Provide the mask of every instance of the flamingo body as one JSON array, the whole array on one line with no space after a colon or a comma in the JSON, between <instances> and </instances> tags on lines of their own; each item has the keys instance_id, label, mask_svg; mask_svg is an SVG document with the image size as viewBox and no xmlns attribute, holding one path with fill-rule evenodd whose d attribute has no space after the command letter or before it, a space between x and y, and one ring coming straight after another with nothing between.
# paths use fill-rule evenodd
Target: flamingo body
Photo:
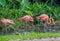
<instances>
[{"instance_id":1,"label":"flamingo body","mask_svg":"<svg viewBox=\"0 0 60 41\"><path fill-rule=\"evenodd\" d=\"M34 21L34 18L29 15L27 15L25 16L17 19L19 20L26 21L26 22L30 21Z\"/></svg>"},{"instance_id":2,"label":"flamingo body","mask_svg":"<svg viewBox=\"0 0 60 41\"><path fill-rule=\"evenodd\" d=\"M14 24L13 20L2 18L1 21L1 23L5 25Z\"/></svg>"},{"instance_id":3,"label":"flamingo body","mask_svg":"<svg viewBox=\"0 0 60 41\"><path fill-rule=\"evenodd\" d=\"M49 16L45 14L40 14L42 15L35 17L38 19L42 19L40 20L47 22L45 23L50 24L51 22L54 23L54 19L53 18L49 18Z\"/></svg>"}]
</instances>

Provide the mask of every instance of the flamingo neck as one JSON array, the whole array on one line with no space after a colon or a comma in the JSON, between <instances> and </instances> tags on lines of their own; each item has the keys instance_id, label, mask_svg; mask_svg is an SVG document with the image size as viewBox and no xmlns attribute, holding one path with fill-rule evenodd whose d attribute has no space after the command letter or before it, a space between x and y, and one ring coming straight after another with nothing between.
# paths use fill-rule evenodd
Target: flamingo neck
<instances>
[{"instance_id":1,"label":"flamingo neck","mask_svg":"<svg viewBox=\"0 0 60 41\"><path fill-rule=\"evenodd\" d=\"M51 25L51 21L50 17L47 21L48 26L50 23Z\"/></svg>"}]
</instances>

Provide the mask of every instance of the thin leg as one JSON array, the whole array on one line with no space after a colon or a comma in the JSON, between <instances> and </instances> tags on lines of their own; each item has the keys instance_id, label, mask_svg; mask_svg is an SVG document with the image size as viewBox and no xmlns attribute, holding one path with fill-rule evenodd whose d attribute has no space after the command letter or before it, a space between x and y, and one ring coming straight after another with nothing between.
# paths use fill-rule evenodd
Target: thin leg
<instances>
[{"instance_id":1,"label":"thin leg","mask_svg":"<svg viewBox=\"0 0 60 41\"><path fill-rule=\"evenodd\" d=\"M46 28L47 30L47 25L45 23L44 25L44 32L47 32Z\"/></svg>"},{"instance_id":2,"label":"thin leg","mask_svg":"<svg viewBox=\"0 0 60 41\"><path fill-rule=\"evenodd\" d=\"M27 35L27 22L25 22L26 31L25 29Z\"/></svg>"},{"instance_id":3,"label":"thin leg","mask_svg":"<svg viewBox=\"0 0 60 41\"><path fill-rule=\"evenodd\" d=\"M5 33L7 34L8 33L7 29L8 29L6 25L5 26Z\"/></svg>"}]
</instances>

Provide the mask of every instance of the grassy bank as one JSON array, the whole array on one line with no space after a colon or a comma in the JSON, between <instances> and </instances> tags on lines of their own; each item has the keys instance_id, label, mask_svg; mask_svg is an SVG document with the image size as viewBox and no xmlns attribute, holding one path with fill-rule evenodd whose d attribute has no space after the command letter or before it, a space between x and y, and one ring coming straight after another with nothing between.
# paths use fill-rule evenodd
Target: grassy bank
<instances>
[{"instance_id":1,"label":"grassy bank","mask_svg":"<svg viewBox=\"0 0 60 41\"><path fill-rule=\"evenodd\" d=\"M13 35L8 35L6 36L0 35L0 41L7 41L13 39L30 39L39 38L52 37L60 37L60 33L38 33L32 32L29 34L25 34Z\"/></svg>"}]
</instances>

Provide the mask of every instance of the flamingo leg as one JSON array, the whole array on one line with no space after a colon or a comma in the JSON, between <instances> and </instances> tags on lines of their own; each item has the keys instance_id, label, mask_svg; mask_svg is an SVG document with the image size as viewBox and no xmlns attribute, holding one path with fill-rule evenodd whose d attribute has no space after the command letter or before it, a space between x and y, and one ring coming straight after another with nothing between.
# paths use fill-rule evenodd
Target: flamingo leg
<instances>
[{"instance_id":1,"label":"flamingo leg","mask_svg":"<svg viewBox=\"0 0 60 41\"><path fill-rule=\"evenodd\" d=\"M33 32L35 29L35 25L31 24L33 28Z\"/></svg>"},{"instance_id":2,"label":"flamingo leg","mask_svg":"<svg viewBox=\"0 0 60 41\"><path fill-rule=\"evenodd\" d=\"M44 32L48 31L46 29L46 24L44 24Z\"/></svg>"},{"instance_id":3,"label":"flamingo leg","mask_svg":"<svg viewBox=\"0 0 60 41\"><path fill-rule=\"evenodd\" d=\"M7 31L7 28L8 30L7 25L5 25L5 34L9 33Z\"/></svg>"},{"instance_id":4,"label":"flamingo leg","mask_svg":"<svg viewBox=\"0 0 60 41\"><path fill-rule=\"evenodd\" d=\"M25 29L27 35L27 22L25 22Z\"/></svg>"}]
</instances>

